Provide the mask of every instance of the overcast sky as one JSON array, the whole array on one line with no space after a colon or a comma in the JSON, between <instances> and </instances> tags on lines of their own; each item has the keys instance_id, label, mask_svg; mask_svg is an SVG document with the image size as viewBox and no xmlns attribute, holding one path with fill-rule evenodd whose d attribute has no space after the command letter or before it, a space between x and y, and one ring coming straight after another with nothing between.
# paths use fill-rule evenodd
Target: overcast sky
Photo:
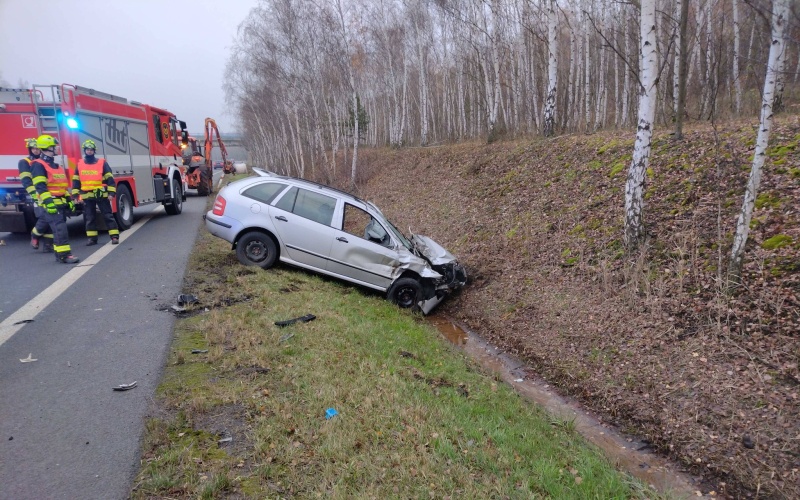
<instances>
[{"instance_id":1,"label":"overcast sky","mask_svg":"<svg viewBox=\"0 0 800 500\"><path fill-rule=\"evenodd\" d=\"M227 110L222 89L225 68L239 25L258 2L252 0L0 0L0 77L15 88L21 79L32 84L75 84L167 109L186 122L191 132L202 131L205 117L215 118L222 134L235 132L234 115Z\"/></svg>"}]
</instances>

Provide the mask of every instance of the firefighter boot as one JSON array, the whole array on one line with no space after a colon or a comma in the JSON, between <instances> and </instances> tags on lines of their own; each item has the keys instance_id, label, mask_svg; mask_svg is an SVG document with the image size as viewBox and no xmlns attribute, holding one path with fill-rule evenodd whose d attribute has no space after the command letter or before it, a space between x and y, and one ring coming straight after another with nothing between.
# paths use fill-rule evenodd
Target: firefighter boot
<instances>
[{"instance_id":1,"label":"firefighter boot","mask_svg":"<svg viewBox=\"0 0 800 500\"><path fill-rule=\"evenodd\" d=\"M31 245L33 249L38 250L39 248L39 238L36 234L31 234Z\"/></svg>"},{"instance_id":2,"label":"firefighter boot","mask_svg":"<svg viewBox=\"0 0 800 500\"><path fill-rule=\"evenodd\" d=\"M119 242L119 237L117 236L111 236L111 241L112 245L117 245Z\"/></svg>"},{"instance_id":3,"label":"firefighter boot","mask_svg":"<svg viewBox=\"0 0 800 500\"><path fill-rule=\"evenodd\" d=\"M60 254L56 254L56 261L66 264L73 264L77 263L81 260L75 257L69 253L64 253Z\"/></svg>"},{"instance_id":4,"label":"firefighter boot","mask_svg":"<svg viewBox=\"0 0 800 500\"><path fill-rule=\"evenodd\" d=\"M86 244L86 246L93 246L98 244L98 242L97 238L89 238Z\"/></svg>"},{"instance_id":5,"label":"firefighter boot","mask_svg":"<svg viewBox=\"0 0 800 500\"><path fill-rule=\"evenodd\" d=\"M43 247L43 253L51 253L54 251L54 247L53 242L46 239L44 242Z\"/></svg>"}]
</instances>

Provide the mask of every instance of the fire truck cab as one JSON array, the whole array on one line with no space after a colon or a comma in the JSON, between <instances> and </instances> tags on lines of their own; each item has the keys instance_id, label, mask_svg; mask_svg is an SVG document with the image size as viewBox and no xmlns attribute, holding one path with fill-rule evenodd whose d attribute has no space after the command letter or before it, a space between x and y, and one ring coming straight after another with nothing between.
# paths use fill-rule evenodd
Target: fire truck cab
<instances>
[{"instance_id":1,"label":"fire truck cab","mask_svg":"<svg viewBox=\"0 0 800 500\"><path fill-rule=\"evenodd\" d=\"M111 201L120 230L129 229L133 223L133 208L160 202L170 216L180 214L185 200L186 180L182 170L181 145L187 145L188 134L185 122L180 121L169 111L84 87L64 84L59 85L35 85L30 89L0 89L0 231L28 232L35 223L32 201L23 188L17 168L17 162L28 154L24 144L26 138L47 134L57 138L61 147L61 156L55 160L66 168L70 180L83 153L81 145L88 138L97 144L96 156L106 159L112 170L117 187L116 197Z\"/></svg>"}]
</instances>

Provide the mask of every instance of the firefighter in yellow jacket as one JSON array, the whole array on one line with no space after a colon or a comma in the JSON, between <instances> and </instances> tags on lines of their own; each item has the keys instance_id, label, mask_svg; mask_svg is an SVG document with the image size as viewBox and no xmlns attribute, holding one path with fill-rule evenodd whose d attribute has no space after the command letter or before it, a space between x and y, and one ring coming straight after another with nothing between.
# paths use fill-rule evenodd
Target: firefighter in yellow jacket
<instances>
[{"instance_id":1,"label":"firefighter in yellow jacket","mask_svg":"<svg viewBox=\"0 0 800 500\"><path fill-rule=\"evenodd\" d=\"M34 211L37 220L31 234L31 246L35 249L39 249L41 240L44 239L44 252L53 252L53 236L49 224L45 221L44 214L44 209L40 207L38 195L32 180L32 176L31 171L33 162L40 158L41 152L38 146L36 138L25 139L26 146L28 150L28 156L21 159L18 164L18 170L22 185L33 201Z\"/></svg>"},{"instance_id":2,"label":"firefighter in yellow jacket","mask_svg":"<svg viewBox=\"0 0 800 500\"><path fill-rule=\"evenodd\" d=\"M96 208L100 209L110 236L112 244L116 245L119 241L119 230L114 217L110 201L116 194L116 187L110 167L105 159L95 157L96 145L93 140L86 140L82 145L85 157L78 161L77 167L72 179L72 195L75 199L80 194L84 204L84 216L86 231L88 239L87 246L97 245L98 241L98 234L96 220Z\"/></svg>"},{"instance_id":3,"label":"firefighter in yellow jacket","mask_svg":"<svg viewBox=\"0 0 800 500\"><path fill-rule=\"evenodd\" d=\"M44 218L50 227L53 234L55 255L58 262L69 264L76 264L80 260L72 255L68 239L68 231L66 223L66 213L75 209L69 193L69 179L67 170L54 161L57 154L58 141L50 135L42 135L37 138L37 145L41 152L40 158L33 161L31 165L32 181L38 195L41 206L45 209Z\"/></svg>"}]
</instances>

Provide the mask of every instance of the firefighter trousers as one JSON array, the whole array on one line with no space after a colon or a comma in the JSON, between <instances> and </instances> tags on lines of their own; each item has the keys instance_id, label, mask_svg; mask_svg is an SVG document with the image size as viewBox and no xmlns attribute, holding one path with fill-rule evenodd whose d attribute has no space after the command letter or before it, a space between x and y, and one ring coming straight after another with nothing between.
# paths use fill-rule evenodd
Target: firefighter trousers
<instances>
[{"instance_id":1,"label":"firefighter trousers","mask_svg":"<svg viewBox=\"0 0 800 500\"><path fill-rule=\"evenodd\" d=\"M119 230L113 214L111 204L108 198L86 198L84 201L84 218L87 237L92 240L96 241L98 237L97 223L96 218L96 209L98 207L104 219L105 225L108 230L109 236L114 238L119 236Z\"/></svg>"},{"instance_id":2,"label":"firefighter trousers","mask_svg":"<svg viewBox=\"0 0 800 500\"><path fill-rule=\"evenodd\" d=\"M53 235L54 242L54 248L57 258L71 254L71 250L68 239L68 230L66 222L66 214L67 206L59 206L56 214L51 214L44 209L44 218L50 228Z\"/></svg>"},{"instance_id":3,"label":"firefighter trousers","mask_svg":"<svg viewBox=\"0 0 800 500\"><path fill-rule=\"evenodd\" d=\"M53 243L53 233L45 217L47 210L35 203L34 208L34 214L37 219L35 226L32 231L32 235L36 238L46 238L51 246Z\"/></svg>"}]
</instances>

